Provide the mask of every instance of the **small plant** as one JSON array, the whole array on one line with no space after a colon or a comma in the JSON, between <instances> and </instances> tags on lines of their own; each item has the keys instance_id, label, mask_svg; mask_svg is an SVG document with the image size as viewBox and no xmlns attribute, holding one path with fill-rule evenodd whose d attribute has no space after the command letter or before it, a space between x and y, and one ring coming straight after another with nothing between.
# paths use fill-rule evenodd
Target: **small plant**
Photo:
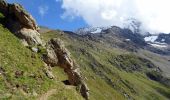
<instances>
[{"instance_id":1,"label":"small plant","mask_svg":"<svg viewBox=\"0 0 170 100\"><path fill-rule=\"evenodd\" d=\"M41 55L46 55L47 53L47 52L46 48L42 46L38 46L37 49L38 47L38 53Z\"/></svg>"}]
</instances>

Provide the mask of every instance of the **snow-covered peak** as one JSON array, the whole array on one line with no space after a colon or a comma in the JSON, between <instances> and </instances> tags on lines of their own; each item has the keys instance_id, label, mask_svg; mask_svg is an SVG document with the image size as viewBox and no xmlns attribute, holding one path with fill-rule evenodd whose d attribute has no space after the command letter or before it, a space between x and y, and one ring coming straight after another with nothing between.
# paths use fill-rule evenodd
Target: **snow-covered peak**
<instances>
[{"instance_id":1,"label":"snow-covered peak","mask_svg":"<svg viewBox=\"0 0 170 100\"><path fill-rule=\"evenodd\" d=\"M130 29L133 33L136 33L141 34L140 31L141 33L141 28L140 30L141 26L141 22L136 19L132 18L129 19L124 22L124 28Z\"/></svg>"},{"instance_id":2,"label":"snow-covered peak","mask_svg":"<svg viewBox=\"0 0 170 100\"><path fill-rule=\"evenodd\" d=\"M91 33L93 34L100 33L104 30L108 29L109 28L111 27L84 27L86 28L81 28L75 31L75 33L80 34L78 35L83 35Z\"/></svg>"}]
</instances>

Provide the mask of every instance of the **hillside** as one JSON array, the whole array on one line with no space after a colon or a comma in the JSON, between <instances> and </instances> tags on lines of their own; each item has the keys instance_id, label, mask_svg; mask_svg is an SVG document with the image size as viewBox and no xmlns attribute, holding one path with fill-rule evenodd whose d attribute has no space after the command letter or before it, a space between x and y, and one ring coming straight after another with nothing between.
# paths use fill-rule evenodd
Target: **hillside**
<instances>
[{"instance_id":1,"label":"hillside","mask_svg":"<svg viewBox=\"0 0 170 100\"><path fill-rule=\"evenodd\" d=\"M11 33L8 29L4 28L1 23L0 28L0 75L0 83L1 81L0 90L0 99L10 99L15 100L22 99L35 99L40 97L52 89L56 91L55 92L51 94L55 94L55 96L51 96L50 98L54 98L56 95L59 100L63 100L67 98L69 98L69 100L80 100L80 98L82 98L78 92L77 94L75 87L71 86L67 86L61 81L67 80L67 76L62 69L56 67L52 68L54 75L55 78L52 80L47 77L45 73L47 69L44 65L43 61L41 59L40 54L38 54L23 46L20 40Z\"/></svg>"},{"instance_id":2,"label":"hillside","mask_svg":"<svg viewBox=\"0 0 170 100\"><path fill-rule=\"evenodd\" d=\"M0 83L0 100L53 100L127 100L170 100L170 57L166 51L155 48L149 45L140 34L135 34L129 29L122 29L115 26L99 31L92 28L93 34L88 32L82 33L84 31L80 30L79 31L82 35L72 32L66 31L54 30L41 26L40 30L33 17L19 4L9 4L3 0L1 0L0 3Z\"/></svg>"},{"instance_id":3,"label":"hillside","mask_svg":"<svg viewBox=\"0 0 170 100\"><path fill-rule=\"evenodd\" d=\"M58 99L63 100L67 99L72 100L79 100L83 99L80 93L78 93L75 86L67 85L62 81L68 80L68 76L65 73L62 68L56 67L52 68L43 63L42 56L44 49L41 45L37 45L33 44L34 45L25 46L23 45L23 41L17 36L9 30L6 26L7 17L0 13L0 83L1 81L0 90L0 99L11 100L16 100L20 99L25 100L44 100L45 98L54 100L53 99L57 96ZM37 53L36 48L38 48L38 52Z\"/></svg>"},{"instance_id":4,"label":"hillside","mask_svg":"<svg viewBox=\"0 0 170 100\"><path fill-rule=\"evenodd\" d=\"M83 36L78 35L70 32L65 33L58 30L59 31L53 31L45 33L42 33L42 35L46 41L53 37L61 38L65 42L66 46L72 54L81 67L81 70L86 78L85 78L90 89L90 100L104 100L112 99L119 100L129 99L140 100L169 100L170 90L169 86L164 85L168 83L165 77L166 82L162 80L164 76L162 76L162 70L160 69L153 63L149 60L149 56L155 56L150 59L157 61L160 57L155 54L151 55L152 53L148 51L144 50L139 50L139 52L132 52L125 49L118 48L112 47L109 43L100 41L100 39L96 37L94 39L89 37ZM161 59L160 62L161 64Z\"/></svg>"}]
</instances>

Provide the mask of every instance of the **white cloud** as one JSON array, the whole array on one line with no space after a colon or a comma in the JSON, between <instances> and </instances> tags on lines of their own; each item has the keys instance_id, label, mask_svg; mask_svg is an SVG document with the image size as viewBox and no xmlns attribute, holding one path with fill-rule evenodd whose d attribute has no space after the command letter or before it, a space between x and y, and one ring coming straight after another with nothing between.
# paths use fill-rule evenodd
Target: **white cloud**
<instances>
[{"instance_id":1,"label":"white cloud","mask_svg":"<svg viewBox=\"0 0 170 100\"><path fill-rule=\"evenodd\" d=\"M46 14L49 8L47 7L49 6L40 6L38 7L39 13L41 16L42 17Z\"/></svg>"},{"instance_id":2,"label":"white cloud","mask_svg":"<svg viewBox=\"0 0 170 100\"><path fill-rule=\"evenodd\" d=\"M166 32L166 33L170 32L170 15L169 10L170 8L169 3L170 5L170 0L62 0L62 7L65 11L63 15L65 19L66 18L69 18L70 16L75 18L76 16L81 17L91 26L105 26L116 25L122 27L124 26L125 19L126 20L130 18L134 18L142 22L143 29L147 30L151 32Z\"/></svg>"}]
</instances>

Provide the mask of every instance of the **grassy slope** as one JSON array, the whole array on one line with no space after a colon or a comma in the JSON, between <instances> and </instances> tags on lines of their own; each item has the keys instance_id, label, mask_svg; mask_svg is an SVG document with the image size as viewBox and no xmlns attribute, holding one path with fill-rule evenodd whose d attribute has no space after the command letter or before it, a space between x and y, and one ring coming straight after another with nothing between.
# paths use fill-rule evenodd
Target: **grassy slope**
<instances>
[{"instance_id":1,"label":"grassy slope","mask_svg":"<svg viewBox=\"0 0 170 100\"><path fill-rule=\"evenodd\" d=\"M123 54L127 54L132 55L128 52L120 49L112 48L110 48L107 44L103 45L102 43L97 43L93 41L88 40L88 39L84 40L84 39L79 37L75 38L74 37L63 34L59 31L52 31L47 33L43 33L44 40L48 41L50 38L54 38L55 37L60 38L65 41L65 43L67 47L81 67L81 70L84 75L88 85L90 89L90 100L123 100L126 98L132 98L138 100L166 100L170 99L170 88L166 87L159 83L148 79L145 74L137 72L129 73L131 72L126 72L122 70L118 70L116 66L110 63L109 60L118 55ZM138 63L138 59L134 58L134 62ZM145 67L144 64L143 67Z\"/></svg>"},{"instance_id":2,"label":"grassy slope","mask_svg":"<svg viewBox=\"0 0 170 100\"><path fill-rule=\"evenodd\" d=\"M170 66L169 68L170 63L169 58L170 60L170 56L165 56L155 55L154 53L143 50L140 50L138 54L139 54L144 57L149 59L154 63L161 68L164 73L166 77L170 78Z\"/></svg>"},{"instance_id":3,"label":"grassy slope","mask_svg":"<svg viewBox=\"0 0 170 100\"><path fill-rule=\"evenodd\" d=\"M56 79L52 80L47 78L44 72L44 65L41 59L40 55L33 52L29 49L23 46L19 40L18 38L17 38L10 32L0 24L0 84L0 99L8 99L17 100L22 99L22 100L26 99L30 100L31 99L36 99L48 91L52 89L56 89L55 95L54 97L52 93L49 98L57 98L60 100L66 100L64 99L73 100L81 100L82 98L78 92L77 94L75 87L66 88L69 86L65 86L62 82L62 81L67 79L67 77L64 73L62 69L55 67L54 66L53 71L55 78ZM0 22L4 21L3 20L3 16L4 15L0 14Z\"/></svg>"}]
</instances>

